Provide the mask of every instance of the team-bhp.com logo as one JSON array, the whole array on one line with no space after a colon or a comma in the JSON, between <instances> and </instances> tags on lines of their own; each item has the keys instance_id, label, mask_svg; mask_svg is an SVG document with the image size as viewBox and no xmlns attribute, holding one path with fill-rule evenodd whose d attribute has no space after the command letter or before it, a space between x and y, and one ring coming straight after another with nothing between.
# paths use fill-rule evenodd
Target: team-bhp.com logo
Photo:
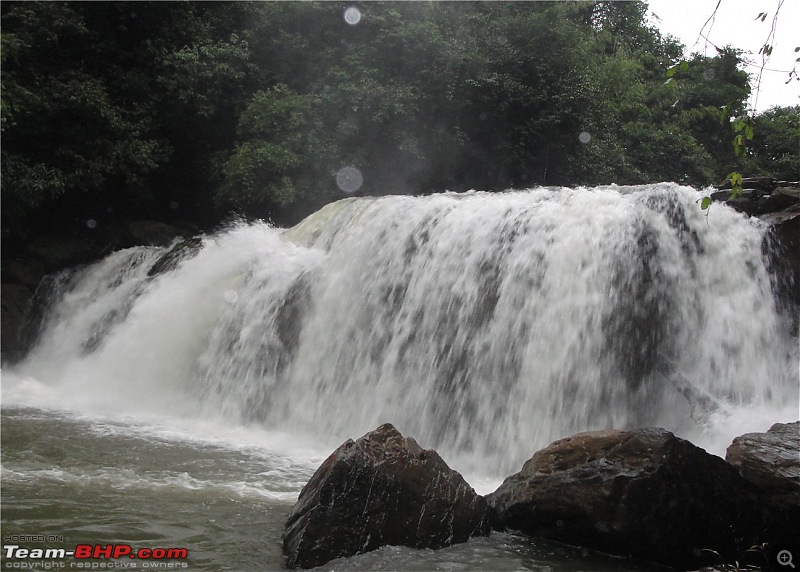
<instances>
[{"instance_id":1,"label":"team-bhp.com logo","mask_svg":"<svg viewBox=\"0 0 800 572\"><path fill-rule=\"evenodd\" d=\"M25 569L31 570L40 569L81 568L89 569L112 568L149 568L166 569L187 568L188 549L176 547L172 548L135 548L128 544L117 544L101 545L79 544L72 550L61 548L27 548L14 544L3 544L4 568ZM66 558L74 558L76 561L62 562Z\"/></svg>"}]
</instances>

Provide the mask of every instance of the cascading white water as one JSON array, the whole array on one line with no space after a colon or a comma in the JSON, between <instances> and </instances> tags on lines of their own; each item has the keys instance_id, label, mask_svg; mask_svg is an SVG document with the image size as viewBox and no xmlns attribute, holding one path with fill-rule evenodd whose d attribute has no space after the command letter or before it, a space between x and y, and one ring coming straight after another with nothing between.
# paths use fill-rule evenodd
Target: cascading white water
<instances>
[{"instance_id":1,"label":"cascading white water","mask_svg":"<svg viewBox=\"0 0 800 572\"><path fill-rule=\"evenodd\" d=\"M763 227L722 206L715 206L708 220L696 204L697 192L670 183L632 188L538 189L521 192L347 199L330 205L286 232L261 224L241 225L204 240L200 251L154 277L147 274L164 249L135 249L118 253L85 270L55 304L39 342L18 371L48 383L61 405L216 418L311 436L328 448L388 421L441 453L453 466L467 472L501 476L513 471L539 447L573 432L604 427L663 426L720 452L732 435L796 418L798 403L798 353L776 308L762 251Z\"/></svg>"}]
</instances>

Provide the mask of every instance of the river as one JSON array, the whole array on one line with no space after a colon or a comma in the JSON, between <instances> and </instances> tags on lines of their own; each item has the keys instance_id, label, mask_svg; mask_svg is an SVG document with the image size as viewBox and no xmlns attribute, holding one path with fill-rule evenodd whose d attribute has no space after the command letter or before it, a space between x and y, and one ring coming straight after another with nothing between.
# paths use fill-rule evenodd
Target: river
<instances>
[{"instance_id":1,"label":"river","mask_svg":"<svg viewBox=\"0 0 800 572\"><path fill-rule=\"evenodd\" d=\"M2 371L2 518L4 545L67 548L82 544L129 544L135 548L187 548L186 560L119 559L106 562L138 568L173 565L194 570L277 570L283 567L280 539L286 517L304 484L334 447L387 422L436 451L480 493L489 493L538 449L573 432L610 427L662 426L721 456L734 436L796 419L798 403L797 346L773 291L763 224L716 204L707 218L691 188L659 185L347 199L326 207L289 231L258 223L234 225L168 256L169 248L142 247L116 252L100 262L53 277L49 304L37 343L24 361ZM334 570L650 570L656 568L505 533L437 551L392 547L325 565ZM3 552L3 568L21 568L30 561ZM73 567L89 562L68 558L50 562Z\"/></svg>"}]
</instances>

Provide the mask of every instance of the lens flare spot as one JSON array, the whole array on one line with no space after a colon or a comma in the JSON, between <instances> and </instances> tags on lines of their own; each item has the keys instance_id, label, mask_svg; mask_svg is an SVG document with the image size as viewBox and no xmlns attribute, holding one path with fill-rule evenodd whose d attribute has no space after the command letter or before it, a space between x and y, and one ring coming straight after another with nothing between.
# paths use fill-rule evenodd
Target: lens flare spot
<instances>
[{"instance_id":1,"label":"lens flare spot","mask_svg":"<svg viewBox=\"0 0 800 572\"><path fill-rule=\"evenodd\" d=\"M591 134L585 131L584 131L579 134L579 140L581 143L586 144L590 142L591 138Z\"/></svg>"},{"instance_id":2,"label":"lens flare spot","mask_svg":"<svg viewBox=\"0 0 800 572\"><path fill-rule=\"evenodd\" d=\"M346 9L344 13L344 18L347 23L351 25L355 25L359 23L361 19L361 13L359 9L355 7L351 6Z\"/></svg>"},{"instance_id":3,"label":"lens flare spot","mask_svg":"<svg viewBox=\"0 0 800 572\"><path fill-rule=\"evenodd\" d=\"M362 185L363 181L363 175L358 168L351 166L345 166L336 173L336 183L340 190L348 194L356 192Z\"/></svg>"},{"instance_id":4,"label":"lens flare spot","mask_svg":"<svg viewBox=\"0 0 800 572\"><path fill-rule=\"evenodd\" d=\"M238 295L235 291L231 290L228 290L224 292L223 296L224 300L230 304L235 304L238 300Z\"/></svg>"},{"instance_id":5,"label":"lens flare spot","mask_svg":"<svg viewBox=\"0 0 800 572\"><path fill-rule=\"evenodd\" d=\"M92 229L96 228L97 224L96 220L92 219L88 219L86 222L87 227L91 229Z\"/></svg>"}]
</instances>

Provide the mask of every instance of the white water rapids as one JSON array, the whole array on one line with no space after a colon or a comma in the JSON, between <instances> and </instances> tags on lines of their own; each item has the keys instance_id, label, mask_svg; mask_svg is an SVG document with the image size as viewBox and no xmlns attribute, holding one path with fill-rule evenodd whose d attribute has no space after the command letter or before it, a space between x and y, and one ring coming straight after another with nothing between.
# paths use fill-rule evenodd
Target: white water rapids
<instances>
[{"instance_id":1,"label":"white water rapids","mask_svg":"<svg viewBox=\"0 0 800 572\"><path fill-rule=\"evenodd\" d=\"M200 420L218 427L252 426L330 451L347 438L355 438L385 422L441 453L450 465L468 475L501 478L519 469L523 461L553 440L578 431L610 427L663 426L720 455L735 435L798 419L798 348L777 308L762 248L763 226L718 204L706 219L693 189L664 184L633 188L537 189L520 192L348 199L330 205L287 232L264 224L241 224L202 240L202 247L169 269L148 277L148 271L169 249L138 248L122 251L61 280L36 346L4 387L4 402L51 406L114 417L146 415L159 420Z\"/></svg>"}]
</instances>

